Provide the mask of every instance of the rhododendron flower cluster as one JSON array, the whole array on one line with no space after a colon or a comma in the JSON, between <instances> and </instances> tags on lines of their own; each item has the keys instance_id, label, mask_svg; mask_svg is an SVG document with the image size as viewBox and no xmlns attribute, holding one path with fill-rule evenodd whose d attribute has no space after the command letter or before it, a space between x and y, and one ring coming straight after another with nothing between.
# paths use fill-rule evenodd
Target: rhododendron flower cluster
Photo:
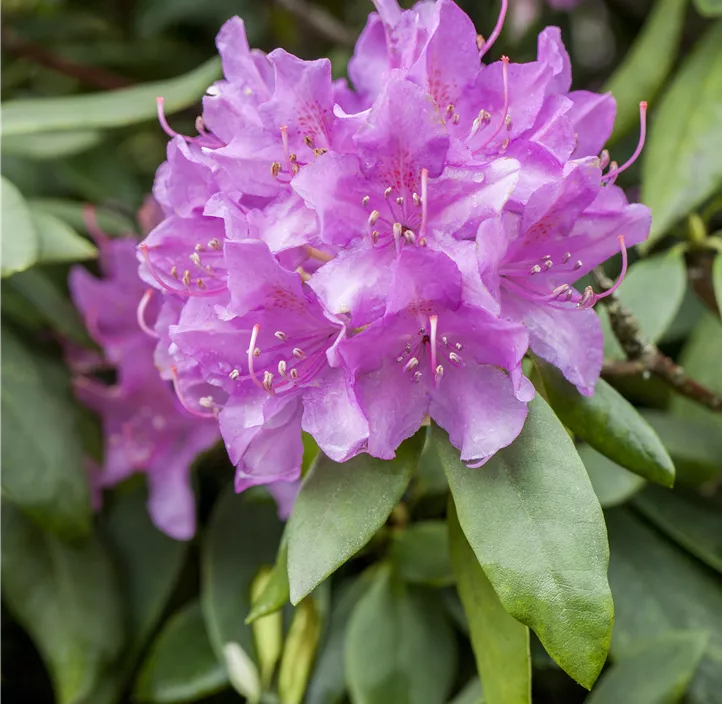
<instances>
[{"instance_id":1,"label":"rhododendron flower cluster","mask_svg":"<svg viewBox=\"0 0 722 704\"><path fill-rule=\"evenodd\" d=\"M583 394L592 394L602 366L602 331L592 306L603 295L573 287L580 277L617 252L644 239L651 223L648 208L630 203L614 181L633 159L619 167L603 149L614 122L615 102L612 96L571 90L571 67L557 28L547 28L539 35L537 60L519 65L507 59L485 63L504 18L485 40L453 1L422 2L405 12L392 0L377 0L348 66L349 80L333 80L329 60L303 61L279 49L267 55L249 48L241 19L230 19L217 38L226 78L209 87L195 136L180 136L159 116L170 138L167 161L159 167L153 193L165 216L139 247L142 278L157 290L159 352L185 406L217 422L236 471L236 488L298 479L303 451L302 430L311 434L326 455L339 462L363 452L386 459L429 418L445 429L467 465L476 467L516 438L523 426L534 389L520 366L528 349L556 365Z\"/></svg>"}]
</instances>

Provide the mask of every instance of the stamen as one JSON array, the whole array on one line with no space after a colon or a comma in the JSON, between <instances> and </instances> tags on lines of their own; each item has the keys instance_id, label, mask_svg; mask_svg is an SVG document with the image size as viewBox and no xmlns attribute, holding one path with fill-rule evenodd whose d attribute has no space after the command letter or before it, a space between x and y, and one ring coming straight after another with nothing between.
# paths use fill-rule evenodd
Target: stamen
<instances>
[{"instance_id":1,"label":"stamen","mask_svg":"<svg viewBox=\"0 0 722 704\"><path fill-rule=\"evenodd\" d=\"M174 364L170 369L174 391L183 408L192 415L203 418L216 418L216 413L207 414L198 411L189 406L181 393L177 371L177 368ZM198 403L201 403L200 399Z\"/></svg>"},{"instance_id":2,"label":"stamen","mask_svg":"<svg viewBox=\"0 0 722 704\"><path fill-rule=\"evenodd\" d=\"M212 396L205 396L199 398L199 405L205 408L213 408L215 404Z\"/></svg>"},{"instance_id":3,"label":"stamen","mask_svg":"<svg viewBox=\"0 0 722 704\"><path fill-rule=\"evenodd\" d=\"M229 374L229 379L234 380L238 379L240 375L240 371L237 369L233 369Z\"/></svg>"},{"instance_id":4,"label":"stamen","mask_svg":"<svg viewBox=\"0 0 722 704\"><path fill-rule=\"evenodd\" d=\"M530 268L529 273L530 275L534 275L540 273L542 270L540 265L536 264Z\"/></svg>"},{"instance_id":5,"label":"stamen","mask_svg":"<svg viewBox=\"0 0 722 704\"><path fill-rule=\"evenodd\" d=\"M404 236L407 241L411 244L413 244L416 242L416 238L414 233L412 230L406 229L404 232Z\"/></svg>"},{"instance_id":6,"label":"stamen","mask_svg":"<svg viewBox=\"0 0 722 704\"><path fill-rule=\"evenodd\" d=\"M402 234L403 228L402 224L398 222L395 222L392 229L396 247L397 253L398 254L400 250L400 239Z\"/></svg>"},{"instance_id":7,"label":"stamen","mask_svg":"<svg viewBox=\"0 0 722 704\"><path fill-rule=\"evenodd\" d=\"M462 343L458 343L458 341L455 345L456 349L459 351L460 351L464 348L463 347Z\"/></svg>"},{"instance_id":8,"label":"stamen","mask_svg":"<svg viewBox=\"0 0 722 704\"><path fill-rule=\"evenodd\" d=\"M258 378L254 369L254 358L260 355L260 350L256 346L257 339L261 328L260 324L255 324L252 329L248 352L248 363L249 373L253 382L260 388L265 391L266 389L263 383Z\"/></svg>"},{"instance_id":9,"label":"stamen","mask_svg":"<svg viewBox=\"0 0 722 704\"><path fill-rule=\"evenodd\" d=\"M286 161L291 161L290 159L288 139L288 128L286 125L282 125L279 129L280 129L282 142L283 146L284 154Z\"/></svg>"},{"instance_id":10,"label":"stamen","mask_svg":"<svg viewBox=\"0 0 722 704\"><path fill-rule=\"evenodd\" d=\"M640 104L640 135L637 147L632 155L623 165L611 170L601 178L605 180L615 178L621 173L631 166L637 159L641 153L645 143L646 135L646 120L647 102L643 100Z\"/></svg>"},{"instance_id":11,"label":"stamen","mask_svg":"<svg viewBox=\"0 0 722 704\"><path fill-rule=\"evenodd\" d=\"M390 186L386 188L384 192L384 197L387 198L391 196L392 190L391 186Z\"/></svg>"},{"instance_id":12,"label":"stamen","mask_svg":"<svg viewBox=\"0 0 722 704\"><path fill-rule=\"evenodd\" d=\"M426 230L428 211L427 203L428 199L428 168L422 168L421 173L421 195L422 217L419 232L419 237L424 238L426 234Z\"/></svg>"},{"instance_id":13,"label":"stamen","mask_svg":"<svg viewBox=\"0 0 722 704\"><path fill-rule=\"evenodd\" d=\"M435 371L435 382L438 383L442 378L444 373L444 369L443 365L440 364L436 366Z\"/></svg>"},{"instance_id":14,"label":"stamen","mask_svg":"<svg viewBox=\"0 0 722 704\"><path fill-rule=\"evenodd\" d=\"M287 336L284 332L280 331L276 331L274 334L275 337L280 340L284 342L287 340Z\"/></svg>"},{"instance_id":15,"label":"stamen","mask_svg":"<svg viewBox=\"0 0 722 704\"><path fill-rule=\"evenodd\" d=\"M287 375L287 364L285 360L280 360L278 363L278 369L279 375L283 377L284 378L288 378Z\"/></svg>"},{"instance_id":16,"label":"stamen","mask_svg":"<svg viewBox=\"0 0 722 704\"><path fill-rule=\"evenodd\" d=\"M367 195L362 198L362 205L363 207L367 207L370 201L370 197Z\"/></svg>"},{"instance_id":17,"label":"stamen","mask_svg":"<svg viewBox=\"0 0 722 704\"><path fill-rule=\"evenodd\" d=\"M419 196L415 191L412 195L412 200L415 206L418 207L421 205L421 200Z\"/></svg>"},{"instance_id":18,"label":"stamen","mask_svg":"<svg viewBox=\"0 0 722 704\"><path fill-rule=\"evenodd\" d=\"M403 370L406 372L410 371L415 368L419 364L419 360L415 357L412 357L404 366Z\"/></svg>"},{"instance_id":19,"label":"stamen","mask_svg":"<svg viewBox=\"0 0 722 704\"><path fill-rule=\"evenodd\" d=\"M296 368L292 368L290 372L290 375L291 379L295 381L298 377L298 372Z\"/></svg>"},{"instance_id":20,"label":"stamen","mask_svg":"<svg viewBox=\"0 0 722 704\"><path fill-rule=\"evenodd\" d=\"M148 288L146 291L138 305L136 313L137 315L137 322L142 331L150 337L158 339L160 336L156 331L146 324L145 319L145 313L147 306L150 301L153 294L153 289Z\"/></svg>"},{"instance_id":21,"label":"stamen","mask_svg":"<svg viewBox=\"0 0 722 704\"><path fill-rule=\"evenodd\" d=\"M264 378L262 384L263 388L270 394L274 394L273 387L273 381L274 377L273 373L268 371L264 371Z\"/></svg>"},{"instance_id":22,"label":"stamen","mask_svg":"<svg viewBox=\"0 0 722 704\"><path fill-rule=\"evenodd\" d=\"M418 371L416 371L412 377L412 381L415 383L419 383L420 380L422 376L422 372Z\"/></svg>"},{"instance_id":23,"label":"stamen","mask_svg":"<svg viewBox=\"0 0 722 704\"><path fill-rule=\"evenodd\" d=\"M482 145L472 152L475 154L484 149L495 139L505 125L506 119L508 116L509 100L508 81L508 70L509 58L505 56L501 56L502 66L502 75L504 100L502 114L503 115L498 126ZM506 4L506 0L502 1Z\"/></svg>"},{"instance_id":24,"label":"stamen","mask_svg":"<svg viewBox=\"0 0 722 704\"><path fill-rule=\"evenodd\" d=\"M369 226L372 227L376 223L380 216L380 212L377 210L373 210L370 215L368 221Z\"/></svg>"},{"instance_id":25,"label":"stamen","mask_svg":"<svg viewBox=\"0 0 722 704\"><path fill-rule=\"evenodd\" d=\"M193 264L194 264L199 267L202 267L199 253L194 251L189 257Z\"/></svg>"},{"instance_id":26,"label":"stamen","mask_svg":"<svg viewBox=\"0 0 722 704\"><path fill-rule=\"evenodd\" d=\"M314 258L320 261L326 262L330 261L334 259L333 255L330 254L309 245L305 248L309 257Z\"/></svg>"},{"instance_id":27,"label":"stamen","mask_svg":"<svg viewBox=\"0 0 722 704\"><path fill-rule=\"evenodd\" d=\"M609 165L610 161L610 153L607 149L603 149L600 155L600 168L603 170Z\"/></svg>"},{"instance_id":28,"label":"stamen","mask_svg":"<svg viewBox=\"0 0 722 704\"><path fill-rule=\"evenodd\" d=\"M281 166L280 162L274 161L271 165L271 170L272 176L277 179L279 175L281 170Z\"/></svg>"},{"instance_id":29,"label":"stamen","mask_svg":"<svg viewBox=\"0 0 722 704\"><path fill-rule=\"evenodd\" d=\"M166 119L164 112L164 98L161 96L156 97L157 113L158 120L162 128L167 135L172 138L179 136L179 133L171 128Z\"/></svg>"},{"instance_id":30,"label":"stamen","mask_svg":"<svg viewBox=\"0 0 722 704\"><path fill-rule=\"evenodd\" d=\"M573 267L574 270L578 270L583 267L583 263L581 260L577 260Z\"/></svg>"},{"instance_id":31,"label":"stamen","mask_svg":"<svg viewBox=\"0 0 722 704\"><path fill-rule=\"evenodd\" d=\"M619 287L623 281L626 275L628 264L628 259L627 252L624 240L624 235L618 235L618 240L620 247L622 259L622 268L619 277L613 286L605 292L594 295L594 299L591 305L593 305L598 301L614 293Z\"/></svg>"},{"instance_id":32,"label":"stamen","mask_svg":"<svg viewBox=\"0 0 722 704\"><path fill-rule=\"evenodd\" d=\"M185 270L182 279L183 283L187 286L190 286L191 280L191 275L189 270Z\"/></svg>"},{"instance_id":33,"label":"stamen","mask_svg":"<svg viewBox=\"0 0 722 704\"><path fill-rule=\"evenodd\" d=\"M221 250L222 248L222 244L220 240L216 238L212 238L207 244L209 248L216 250Z\"/></svg>"},{"instance_id":34,"label":"stamen","mask_svg":"<svg viewBox=\"0 0 722 704\"><path fill-rule=\"evenodd\" d=\"M454 352L450 352L448 356L450 361L454 364L458 366L460 366L462 362L462 361L461 357Z\"/></svg>"},{"instance_id":35,"label":"stamen","mask_svg":"<svg viewBox=\"0 0 722 704\"><path fill-rule=\"evenodd\" d=\"M484 56L493 45L500 34L504 23L508 5L508 0L502 0L500 12L495 26L491 34L487 40L481 44L480 53L480 59Z\"/></svg>"},{"instance_id":36,"label":"stamen","mask_svg":"<svg viewBox=\"0 0 722 704\"><path fill-rule=\"evenodd\" d=\"M312 138L309 134L304 137L304 142L309 148L313 149L314 147L314 143Z\"/></svg>"},{"instance_id":37,"label":"stamen","mask_svg":"<svg viewBox=\"0 0 722 704\"><path fill-rule=\"evenodd\" d=\"M300 348L297 347L293 349L292 353L295 358L300 360L304 359L306 355L305 355L304 351Z\"/></svg>"},{"instance_id":38,"label":"stamen","mask_svg":"<svg viewBox=\"0 0 722 704\"><path fill-rule=\"evenodd\" d=\"M403 196L400 196L396 198L396 203L401 206L403 206L404 202L404 200Z\"/></svg>"},{"instance_id":39,"label":"stamen","mask_svg":"<svg viewBox=\"0 0 722 704\"><path fill-rule=\"evenodd\" d=\"M561 260L563 264L565 264L569 261L571 257L571 253L569 252L565 252Z\"/></svg>"},{"instance_id":40,"label":"stamen","mask_svg":"<svg viewBox=\"0 0 722 704\"><path fill-rule=\"evenodd\" d=\"M444 347L444 348L448 347L448 337L444 336L442 336L442 343Z\"/></svg>"}]
</instances>

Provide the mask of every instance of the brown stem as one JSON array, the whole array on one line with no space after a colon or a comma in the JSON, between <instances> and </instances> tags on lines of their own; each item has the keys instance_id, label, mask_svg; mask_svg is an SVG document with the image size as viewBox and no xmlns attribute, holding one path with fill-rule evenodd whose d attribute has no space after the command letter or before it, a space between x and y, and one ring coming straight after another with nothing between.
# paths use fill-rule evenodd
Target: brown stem
<instances>
[{"instance_id":1,"label":"brown stem","mask_svg":"<svg viewBox=\"0 0 722 704\"><path fill-rule=\"evenodd\" d=\"M625 361L605 363L603 370L604 376L623 376L653 374L681 395L714 411L722 411L722 397L688 376L683 368L661 352L657 346L645 339L638 322L632 313L612 294L603 299L608 309L612 329L627 357ZM606 291L612 287L613 283L599 267L592 272L599 287Z\"/></svg>"},{"instance_id":2,"label":"brown stem","mask_svg":"<svg viewBox=\"0 0 722 704\"><path fill-rule=\"evenodd\" d=\"M65 59L42 47L27 41L7 31L3 31L2 36L3 47L12 55L32 61L53 70L76 79L86 85L105 90L112 90L132 85L132 81L122 76L94 67L76 63Z\"/></svg>"}]
</instances>

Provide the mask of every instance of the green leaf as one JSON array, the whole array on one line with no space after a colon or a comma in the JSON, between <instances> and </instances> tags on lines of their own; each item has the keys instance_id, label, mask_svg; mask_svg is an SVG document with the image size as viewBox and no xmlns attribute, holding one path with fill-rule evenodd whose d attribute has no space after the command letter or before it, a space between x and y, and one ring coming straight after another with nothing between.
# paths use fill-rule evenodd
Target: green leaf
<instances>
[{"instance_id":1,"label":"green leaf","mask_svg":"<svg viewBox=\"0 0 722 704\"><path fill-rule=\"evenodd\" d=\"M74 538L88 533L91 520L90 496L82 448L74 405L70 397L65 369L57 363L42 357L26 346L8 329L2 329L2 488L4 495L18 505L43 527L65 537Z\"/></svg>"},{"instance_id":2,"label":"green leaf","mask_svg":"<svg viewBox=\"0 0 722 704\"><path fill-rule=\"evenodd\" d=\"M637 704L673 704L681 699L699 664L707 644L708 634L696 632L681 632L668 634L626 659L615 665L603 675L598 684L586 701L586 704L616 704L627 701Z\"/></svg>"},{"instance_id":3,"label":"green leaf","mask_svg":"<svg viewBox=\"0 0 722 704\"><path fill-rule=\"evenodd\" d=\"M263 689L268 689L272 681L276 666L281 655L283 647L283 614L276 611L254 621L252 628L254 641L258 658L261 683ZM271 575L272 569L263 566L256 576L251 586L251 598L254 603L267 584Z\"/></svg>"},{"instance_id":4,"label":"green leaf","mask_svg":"<svg viewBox=\"0 0 722 704\"><path fill-rule=\"evenodd\" d=\"M703 16L708 17L717 17L722 16L722 0L694 0L695 9Z\"/></svg>"},{"instance_id":5,"label":"green leaf","mask_svg":"<svg viewBox=\"0 0 722 704\"><path fill-rule=\"evenodd\" d=\"M327 634L322 646L315 670L307 692L306 704L341 704L346 690L346 681L344 661L344 644L348 622L352 612L369 585L369 571L340 587L338 598L334 597Z\"/></svg>"},{"instance_id":6,"label":"green leaf","mask_svg":"<svg viewBox=\"0 0 722 704\"><path fill-rule=\"evenodd\" d=\"M671 69L676 57L683 27L687 0L657 0L643 28L631 48L604 87L604 91L610 91L615 97L617 104L617 111L614 129L610 142L615 142L639 123L639 103L644 100L651 104L664 83Z\"/></svg>"},{"instance_id":7,"label":"green leaf","mask_svg":"<svg viewBox=\"0 0 722 704\"><path fill-rule=\"evenodd\" d=\"M38 237L38 248L37 261L43 264L47 263L70 262L91 259L97 257L97 250L95 246L72 229L67 223L53 215L40 211L31 211L31 218Z\"/></svg>"},{"instance_id":8,"label":"green leaf","mask_svg":"<svg viewBox=\"0 0 722 704\"><path fill-rule=\"evenodd\" d=\"M719 310L722 310L722 253L718 253L715 257L713 267L712 277L716 303Z\"/></svg>"},{"instance_id":9,"label":"green leaf","mask_svg":"<svg viewBox=\"0 0 722 704\"><path fill-rule=\"evenodd\" d=\"M712 418L692 419L658 411L644 410L643 415L659 436L675 463L677 484L700 484L722 475L722 434Z\"/></svg>"},{"instance_id":10,"label":"green leaf","mask_svg":"<svg viewBox=\"0 0 722 704\"><path fill-rule=\"evenodd\" d=\"M646 483L644 479L630 472L587 445L583 445L577 448L580 457L584 464L600 504L604 509L624 503L641 489Z\"/></svg>"},{"instance_id":11,"label":"green leaf","mask_svg":"<svg viewBox=\"0 0 722 704\"><path fill-rule=\"evenodd\" d=\"M194 599L176 612L167 622L153 644L149 654L144 663L134 689L134 696L138 701L160 704L194 701L218 692L228 685L228 678L223 664L218 661L208 639L199 602Z\"/></svg>"},{"instance_id":12,"label":"green leaf","mask_svg":"<svg viewBox=\"0 0 722 704\"><path fill-rule=\"evenodd\" d=\"M531 704L531 666L529 629L506 612L478 561L459 524L454 502L449 500L448 519L452 561L457 579L458 589L470 627L471 639L479 674L484 684L485 701L489 704Z\"/></svg>"},{"instance_id":13,"label":"green leaf","mask_svg":"<svg viewBox=\"0 0 722 704\"><path fill-rule=\"evenodd\" d=\"M259 618L275 612L282 608L289 601L290 591L287 567L287 559L288 549L284 534L275 563L262 590L257 598L253 599L252 606L245 622L249 624Z\"/></svg>"},{"instance_id":14,"label":"green leaf","mask_svg":"<svg viewBox=\"0 0 722 704\"><path fill-rule=\"evenodd\" d=\"M35 263L39 247L36 233L27 203L16 187L6 177L0 177L0 192L2 228L2 277L27 269Z\"/></svg>"},{"instance_id":15,"label":"green leaf","mask_svg":"<svg viewBox=\"0 0 722 704\"><path fill-rule=\"evenodd\" d=\"M620 300L630 309L637 319L645 338L652 342L657 342L669 328L683 301L687 283L686 267L681 249L673 248L667 252L641 260L631 267L617 293Z\"/></svg>"},{"instance_id":16,"label":"green leaf","mask_svg":"<svg viewBox=\"0 0 722 704\"><path fill-rule=\"evenodd\" d=\"M61 219L76 231L84 231L86 227L83 214L85 204L74 201L50 198L36 198L28 200L28 204L33 212L43 212ZM127 235L135 232L138 228L133 221L110 209L99 207L94 207L93 212L100 230L111 236Z\"/></svg>"},{"instance_id":17,"label":"green leaf","mask_svg":"<svg viewBox=\"0 0 722 704\"><path fill-rule=\"evenodd\" d=\"M558 417L575 435L618 464L651 481L670 486L674 483L674 465L662 443L654 431L632 405L608 383L601 378L597 383L594 395L590 397L581 395L572 384L566 381L558 370L540 359L538 365L550 405Z\"/></svg>"},{"instance_id":18,"label":"green leaf","mask_svg":"<svg viewBox=\"0 0 722 704\"><path fill-rule=\"evenodd\" d=\"M311 594L302 600L296 608L287 637L279 670L278 685L278 693L282 704L299 704L303 701L305 692L321 634L322 618L316 601Z\"/></svg>"},{"instance_id":19,"label":"green leaf","mask_svg":"<svg viewBox=\"0 0 722 704\"><path fill-rule=\"evenodd\" d=\"M449 532L445 521L430 520L413 523L406 528L397 532L393 535L390 551L390 559L397 574L406 582L426 584L433 586L444 586L454 582L449 552Z\"/></svg>"},{"instance_id":20,"label":"green leaf","mask_svg":"<svg viewBox=\"0 0 722 704\"><path fill-rule=\"evenodd\" d=\"M2 155L10 154L36 160L53 160L88 150L101 142L103 137L101 132L87 130L89 131L71 131L43 133L28 135L17 135L12 139L2 140Z\"/></svg>"},{"instance_id":21,"label":"green leaf","mask_svg":"<svg viewBox=\"0 0 722 704\"><path fill-rule=\"evenodd\" d=\"M2 502L2 577L3 599L15 618L28 632L38 649L50 673L58 704L86 704L91 690L111 669L123 646L123 620L119 593L114 578L113 566L102 544L93 536L71 545L43 532L7 501Z\"/></svg>"},{"instance_id":22,"label":"green leaf","mask_svg":"<svg viewBox=\"0 0 722 704\"><path fill-rule=\"evenodd\" d=\"M448 483L444 472L441 466L432 438L431 426L429 426L426 433L424 445L411 487L415 499L428 494L435 495L444 495L448 493Z\"/></svg>"},{"instance_id":23,"label":"green leaf","mask_svg":"<svg viewBox=\"0 0 722 704\"><path fill-rule=\"evenodd\" d=\"M711 567L722 573L722 500L719 496L707 498L688 491L667 491L654 487L650 487L635 498L634 505L645 517L673 540Z\"/></svg>"},{"instance_id":24,"label":"green leaf","mask_svg":"<svg viewBox=\"0 0 722 704\"><path fill-rule=\"evenodd\" d=\"M384 523L406 489L421 450L422 437L418 434L400 446L395 460L385 461L363 454L339 465L321 454L305 478L288 524L288 567L291 601L296 604L365 545Z\"/></svg>"},{"instance_id":25,"label":"green leaf","mask_svg":"<svg viewBox=\"0 0 722 704\"><path fill-rule=\"evenodd\" d=\"M566 431L545 401L538 394L529 406L529 414L520 436L508 447L500 451L481 468L471 469L460 461L458 452L439 428L434 428L439 454L448 478L461 526L478 560L504 607L510 615L533 629L548 652L565 671L583 686L591 688L605 661L612 629L613 607L606 576L608 552L603 516L585 469Z\"/></svg>"},{"instance_id":26,"label":"green leaf","mask_svg":"<svg viewBox=\"0 0 722 704\"><path fill-rule=\"evenodd\" d=\"M251 602L251 584L261 565L271 565L281 537L282 529L272 502L237 495L230 486L215 505L205 537L201 559L201 603L210 640L218 657L226 662L232 684L237 688L246 686L246 690L238 689L243 694L253 691L259 676L253 669L256 654L250 627L244 623Z\"/></svg>"},{"instance_id":27,"label":"green leaf","mask_svg":"<svg viewBox=\"0 0 722 704\"><path fill-rule=\"evenodd\" d=\"M2 104L3 121L1 134L4 140L11 136L33 134L66 130L81 130L120 127L154 119L156 115L156 96L164 97L166 114L172 114L198 102L209 85L221 77L220 59L213 58L187 74L169 80L154 82L117 90L88 94L49 98L30 98L7 101Z\"/></svg>"},{"instance_id":28,"label":"green leaf","mask_svg":"<svg viewBox=\"0 0 722 704\"><path fill-rule=\"evenodd\" d=\"M669 228L713 194L722 183L722 161L717 157L722 151L722 131L718 129L722 119L722 20L711 27L689 55L662 100L650 130L649 139L643 155L642 174L642 201L650 207L654 214L651 233L644 247L649 246L667 232ZM669 176L669 165L674 165L674 179Z\"/></svg>"},{"instance_id":29,"label":"green leaf","mask_svg":"<svg viewBox=\"0 0 722 704\"><path fill-rule=\"evenodd\" d=\"M475 677L467 683L461 691L449 704L486 704L481 683L478 677Z\"/></svg>"},{"instance_id":30,"label":"green leaf","mask_svg":"<svg viewBox=\"0 0 722 704\"><path fill-rule=\"evenodd\" d=\"M91 341L81 317L77 310L67 297L56 285L51 278L38 267L34 267L26 271L15 274L3 283L3 298L6 294L6 286L11 288L20 296L26 309L30 307L40 313L42 321L62 336L83 345L89 345Z\"/></svg>"},{"instance_id":31,"label":"green leaf","mask_svg":"<svg viewBox=\"0 0 722 704\"><path fill-rule=\"evenodd\" d=\"M444 704L454 679L456 667L456 644L453 633L438 602L420 588L408 587L394 577L388 567L382 567L375 576L373 583L354 609L348 628L345 649L346 669L352 704Z\"/></svg>"},{"instance_id":32,"label":"green leaf","mask_svg":"<svg viewBox=\"0 0 722 704\"><path fill-rule=\"evenodd\" d=\"M687 704L710 704L717 701L722 685L722 593L718 577L694 559L663 538L625 508L615 508L606 513L611 548L610 577L616 608L612 655L615 661L622 661L652 641L676 630L707 631L711 635L708 647L688 693Z\"/></svg>"}]
</instances>

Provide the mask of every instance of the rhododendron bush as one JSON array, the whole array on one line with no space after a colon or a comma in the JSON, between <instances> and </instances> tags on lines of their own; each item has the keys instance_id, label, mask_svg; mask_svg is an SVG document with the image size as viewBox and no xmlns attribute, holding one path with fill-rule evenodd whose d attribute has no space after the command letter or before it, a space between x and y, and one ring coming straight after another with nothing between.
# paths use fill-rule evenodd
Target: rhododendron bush
<instances>
[{"instance_id":1,"label":"rhododendron bush","mask_svg":"<svg viewBox=\"0 0 722 704\"><path fill-rule=\"evenodd\" d=\"M424 0L412 6L377 0L367 7L345 2L185 6L157 1L89 8L73 3L7 8L3 117L2 553L4 692L10 701L73 703L239 701L287 704L422 704L722 701L722 494L722 170L722 20L715 2L509 1L477 7L452 0Z\"/></svg>"}]
</instances>

